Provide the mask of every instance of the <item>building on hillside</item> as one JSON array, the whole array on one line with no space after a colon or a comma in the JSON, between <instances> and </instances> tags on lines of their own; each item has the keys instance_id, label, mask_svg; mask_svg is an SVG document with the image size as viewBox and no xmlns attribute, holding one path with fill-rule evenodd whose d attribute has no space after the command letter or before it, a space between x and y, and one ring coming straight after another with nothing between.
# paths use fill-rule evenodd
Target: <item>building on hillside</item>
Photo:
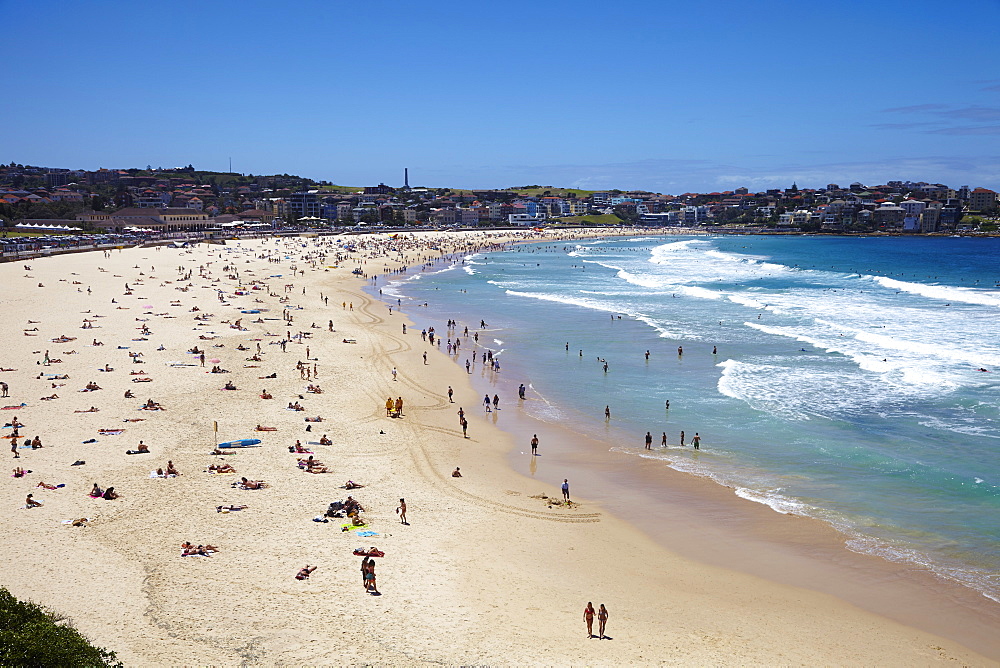
<instances>
[{"instance_id":1,"label":"building on hillside","mask_svg":"<svg viewBox=\"0 0 1000 668\"><path fill-rule=\"evenodd\" d=\"M902 227L906 213L904 209L891 203L885 203L873 211L873 219L876 224L882 227L889 228L898 228Z\"/></svg>"},{"instance_id":2,"label":"building on hillside","mask_svg":"<svg viewBox=\"0 0 1000 668\"><path fill-rule=\"evenodd\" d=\"M321 204L318 195L318 191L304 191L293 193L287 197L287 201L290 211L300 218L305 217L319 217L321 212Z\"/></svg>"},{"instance_id":3,"label":"building on hillside","mask_svg":"<svg viewBox=\"0 0 1000 668\"><path fill-rule=\"evenodd\" d=\"M973 211L987 211L996 208L997 204L997 192L984 188L976 188L969 193L968 201L969 203L969 209Z\"/></svg>"},{"instance_id":4,"label":"building on hillside","mask_svg":"<svg viewBox=\"0 0 1000 668\"><path fill-rule=\"evenodd\" d=\"M238 219L258 223L271 224L275 217L275 213L258 209L248 209L237 214Z\"/></svg>"},{"instance_id":5,"label":"building on hillside","mask_svg":"<svg viewBox=\"0 0 1000 668\"><path fill-rule=\"evenodd\" d=\"M899 206L904 210L907 216L914 216L919 217L926 207L926 203L922 201L908 199L901 202Z\"/></svg>"},{"instance_id":6,"label":"building on hillside","mask_svg":"<svg viewBox=\"0 0 1000 668\"><path fill-rule=\"evenodd\" d=\"M923 233L931 233L935 232L939 229L940 217L940 212L943 206L940 202L931 202L920 215L920 231Z\"/></svg>"},{"instance_id":7,"label":"building on hillside","mask_svg":"<svg viewBox=\"0 0 1000 668\"><path fill-rule=\"evenodd\" d=\"M215 221L203 212L197 210L173 208L154 209L132 207L110 212L85 212L77 215L76 220L90 222L93 226L103 228L107 231L119 233L128 228L139 228L162 232L193 231L203 230L215 226Z\"/></svg>"},{"instance_id":8,"label":"building on hillside","mask_svg":"<svg viewBox=\"0 0 1000 668\"><path fill-rule=\"evenodd\" d=\"M518 225L525 226L536 225L545 222L546 219L544 214L536 215L532 215L525 213L513 213L508 215L508 222L512 225Z\"/></svg>"}]
</instances>

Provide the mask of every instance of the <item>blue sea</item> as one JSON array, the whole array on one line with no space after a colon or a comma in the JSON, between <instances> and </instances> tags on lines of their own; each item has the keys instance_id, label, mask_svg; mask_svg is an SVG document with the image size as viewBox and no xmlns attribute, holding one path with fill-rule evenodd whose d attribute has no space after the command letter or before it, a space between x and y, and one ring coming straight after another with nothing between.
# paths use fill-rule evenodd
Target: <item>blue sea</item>
<instances>
[{"instance_id":1,"label":"blue sea","mask_svg":"<svg viewBox=\"0 0 1000 668\"><path fill-rule=\"evenodd\" d=\"M849 549L926 567L1000 602L1000 239L741 236L669 236L526 245L444 261L384 286L384 295L427 326L455 317L471 334L454 362L465 365L481 317L489 321L478 342L498 355L506 382L526 383L529 399L522 408L536 418L555 423L571 415L581 430L602 431L605 405L610 407L616 435L607 448L729 485L744 499L828 522L846 535ZM654 434L653 450L644 450L642 438L648 429ZM702 440L699 452L690 446L696 431ZM686 446L679 445L680 429L686 432Z\"/></svg>"}]
</instances>

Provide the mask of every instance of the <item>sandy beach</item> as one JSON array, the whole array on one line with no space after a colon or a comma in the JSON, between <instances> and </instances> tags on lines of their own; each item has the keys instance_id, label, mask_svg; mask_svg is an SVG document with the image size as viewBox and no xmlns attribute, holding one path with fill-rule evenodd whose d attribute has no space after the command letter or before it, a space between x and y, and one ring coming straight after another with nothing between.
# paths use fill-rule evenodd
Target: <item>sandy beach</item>
<instances>
[{"instance_id":1,"label":"sandy beach","mask_svg":"<svg viewBox=\"0 0 1000 668\"><path fill-rule=\"evenodd\" d=\"M132 248L0 264L6 346L0 356L0 380L10 385L1 423L20 422L18 442L37 435L44 447L5 449L9 467L31 470L22 477L7 476L2 492L4 569L0 587L65 614L94 643L115 651L126 665L356 664L643 665L660 664L997 665L996 612L983 615L970 594L873 566L862 581L852 560L832 529L813 521L781 516L748 501L736 515L726 490L676 474L657 502L677 510L672 516L637 516L644 492L614 484L614 457L575 455L556 433L542 435L567 467L530 478L510 458L535 425L504 415L502 426L478 409L483 400L467 374L396 310L368 295L364 277L409 268L450 253L519 240L509 235L427 233L412 239L355 237L356 251L338 257L333 238L253 240L183 248ZM588 600L609 610L606 639L587 638L583 612ZM365 590L356 549L374 547L378 594ZM358 529L349 517L323 517L329 505L351 495L361 504ZM720 520L708 528L679 510L696 494ZM183 542L217 547L206 555L181 556ZM559 504L561 478L570 478L573 505ZM259 438L254 446L216 449L216 443ZM94 485L117 492L114 501L88 496ZM386 398L403 400L401 416L387 417ZM151 478L171 461L180 476ZM242 479L267 482L263 489L240 489ZM467 411L468 438L463 438L457 410ZM801 548L775 554L772 540ZM209 467L228 464L236 473L209 473ZM27 493L43 505L24 510ZM306 579L294 577L306 566L317 566ZM149 454L125 454L143 442ZM405 497L407 525L396 513ZM150 399L163 410L140 410Z\"/></svg>"}]
</instances>

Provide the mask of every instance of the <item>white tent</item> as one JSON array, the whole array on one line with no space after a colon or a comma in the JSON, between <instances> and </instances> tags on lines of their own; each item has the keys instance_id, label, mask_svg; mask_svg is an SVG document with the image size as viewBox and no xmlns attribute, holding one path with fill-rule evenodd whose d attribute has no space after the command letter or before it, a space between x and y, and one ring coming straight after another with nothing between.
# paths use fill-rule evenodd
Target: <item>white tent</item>
<instances>
[{"instance_id":1,"label":"white tent","mask_svg":"<svg viewBox=\"0 0 1000 668\"><path fill-rule=\"evenodd\" d=\"M41 224L21 223L15 226L15 229L46 231L82 231L82 228L66 226L65 225Z\"/></svg>"}]
</instances>

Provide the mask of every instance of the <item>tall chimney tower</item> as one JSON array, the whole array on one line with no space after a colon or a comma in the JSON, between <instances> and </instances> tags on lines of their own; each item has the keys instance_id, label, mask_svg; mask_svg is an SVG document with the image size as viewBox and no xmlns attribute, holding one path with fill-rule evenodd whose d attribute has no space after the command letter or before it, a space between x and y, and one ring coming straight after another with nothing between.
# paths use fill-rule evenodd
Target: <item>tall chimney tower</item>
<instances>
[{"instance_id":1,"label":"tall chimney tower","mask_svg":"<svg viewBox=\"0 0 1000 668\"><path fill-rule=\"evenodd\" d=\"M404 188L409 189L408 176L408 168L404 168Z\"/></svg>"}]
</instances>

